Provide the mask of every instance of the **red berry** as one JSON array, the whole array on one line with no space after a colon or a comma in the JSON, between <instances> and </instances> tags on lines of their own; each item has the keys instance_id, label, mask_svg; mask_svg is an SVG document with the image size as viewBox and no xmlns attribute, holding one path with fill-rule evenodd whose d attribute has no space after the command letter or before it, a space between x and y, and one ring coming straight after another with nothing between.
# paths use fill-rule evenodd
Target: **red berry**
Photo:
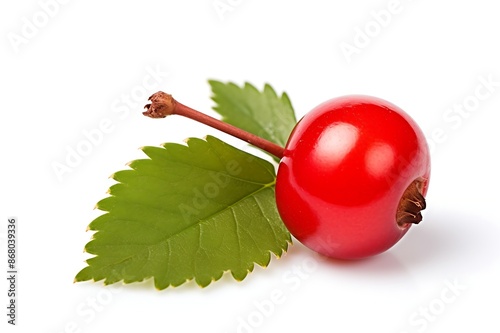
<instances>
[{"instance_id":1,"label":"red berry","mask_svg":"<svg viewBox=\"0 0 500 333\"><path fill-rule=\"evenodd\" d=\"M415 122L403 110L388 102L377 98L365 96L346 96L330 100L320 105L304 116L295 127L288 141L278 171L276 187L276 197L278 210L285 224L295 238L311 249L330 257L346 259L362 258L380 253L392 247L408 230L412 223L418 223L421 219L420 210L425 209L425 201L423 197L426 193L430 174L430 160L428 148L423 134Z\"/></svg>"},{"instance_id":2,"label":"red berry","mask_svg":"<svg viewBox=\"0 0 500 333\"><path fill-rule=\"evenodd\" d=\"M276 199L279 212L289 231L301 242L315 251L331 257L348 259L361 258L377 254L390 248L407 232L412 223L419 223L422 218L420 211L425 208L425 201L430 171L430 156L424 136L414 121L402 110L387 101L367 96L346 96L330 100L320 105L304 117L295 127L285 148L219 120L212 118L176 101L172 96L158 91L150 97L151 103L147 105L145 115L154 118L162 118L172 114L182 115L213 127L246 141L272 154L281 159L276 180Z\"/></svg>"}]
</instances>

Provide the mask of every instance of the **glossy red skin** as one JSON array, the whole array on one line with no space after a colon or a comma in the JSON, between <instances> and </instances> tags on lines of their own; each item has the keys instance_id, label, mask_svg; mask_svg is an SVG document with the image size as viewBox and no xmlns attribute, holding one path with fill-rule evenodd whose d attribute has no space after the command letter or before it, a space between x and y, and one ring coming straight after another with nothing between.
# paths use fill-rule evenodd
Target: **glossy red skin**
<instances>
[{"instance_id":1,"label":"glossy red skin","mask_svg":"<svg viewBox=\"0 0 500 333\"><path fill-rule=\"evenodd\" d=\"M294 237L311 249L330 257L342 259L354 259L367 257L383 252L398 242L409 229L411 225L399 226L396 221L396 211L403 192L418 177L424 178L423 194L426 195L430 171L430 160L428 147L424 136L416 123L402 110L389 102L369 96L354 95L336 98L323 103L304 116L295 127L289 139L277 173L276 194L277 207L285 224Z\"/></svg>"}]
</instances>

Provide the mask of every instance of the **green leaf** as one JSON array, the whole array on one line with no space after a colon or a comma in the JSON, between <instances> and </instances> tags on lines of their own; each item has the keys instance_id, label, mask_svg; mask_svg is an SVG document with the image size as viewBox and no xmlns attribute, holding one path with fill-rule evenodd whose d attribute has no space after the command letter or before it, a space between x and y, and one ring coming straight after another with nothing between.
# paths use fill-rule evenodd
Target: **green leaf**
<instances>
[{"instance_id":1,"label":"green leaf","mask_svg":"<svg viewBox=\"0 0 500 333\"><path fill-rule=\"evenodd\" d=\"M242 88L233 83L224 83L213 80L209 80L213 94L212 98L216 105L213 109L222 116L222 120L235 126L257 135L277 144L284 147L292 130L297 123L292 105L286 93L284 93L279 97L273 88L267 83L264 87L262 93L249 83L245 83Z\"/></svg>"},{"instance_id":2,"label":"green leaf","mask_svg":"<svg viewBox=\"0 0 500 333\"><path fill-rule=\"evenodd\" d=\"M159 147L145 147L141 150L150 158L133 161L129 165L132 169L116 172L112 178L119 182L109 189L110 196L100 201L96 207L106 212L90 223L89 229L97 231L84 250L96 256L87 260L88 265L77 274L75 281L104 280L106 285L123 280L126 284L153 277L157 290L180 285L193 278L203 288L219 278L228 270L236 280L242 280L252 271L255 263L267 267L272 253L279 258L292 240L277 211L274 194L275 174L272 164L229 145L214 137L208 136L205 140L193 138L188 140L186 145L167 143Z\"/></svg>"}]
</instances>

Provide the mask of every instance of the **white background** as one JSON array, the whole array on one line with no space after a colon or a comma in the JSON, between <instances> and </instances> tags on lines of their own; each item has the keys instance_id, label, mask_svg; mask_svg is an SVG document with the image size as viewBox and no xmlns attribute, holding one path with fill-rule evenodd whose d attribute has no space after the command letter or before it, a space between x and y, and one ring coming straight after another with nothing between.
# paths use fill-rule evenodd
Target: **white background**
<instances>
[{"instance_id":1,"label":"white background","mask_svg":"<svg viewBox=\"0 0 500 333\"><path fill-rule=\"evenodd\" d=\"M499 223L499 160L500 54L498 9L491 0L466 1L306 1L221 0L218 12L212 1L29 1L1 3L0 122L1 167L0 205L2 262L6 262L6 222L10 215L19 218L19 290L18 326L6 325L7 281L0 283L1 331L38 332L296 332L376 332L393 333L473 331L498 333L500 304ZM365 261L339 262L324 260L296 242L286 255L263 269L259 267L240 284L227 276L203 290L193 283L156 292L150 282L112 288L96 283L73 283L74 276L84 265L83 247L92 235L85 228L100 213L92 209L113 182L107 176L126 167L124 163L144 156L137 148L211 133L247 150L243 143L185 119L152 120L141 115L147 95L161 89L171 93L180 101L212 114L208 78L239 83L250 82L261 88L266 81L289 94L298 117L326 99L353 93L373 94L399 105L418 121L433 146L431 184L424 221L388 252ZM64 174L55 172L54 165L65 164L70 150L86 144L85 132L107 130ZM344 54L347 43L355 53ZM155 81L149 72L157 71Z\"/></svg>"}]
</instances>

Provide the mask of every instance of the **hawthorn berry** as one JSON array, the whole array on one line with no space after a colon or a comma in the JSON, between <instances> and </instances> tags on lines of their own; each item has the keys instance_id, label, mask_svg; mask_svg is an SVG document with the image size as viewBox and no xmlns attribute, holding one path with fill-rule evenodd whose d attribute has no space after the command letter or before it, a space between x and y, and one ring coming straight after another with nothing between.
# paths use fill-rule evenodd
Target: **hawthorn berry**
<instances>
[{"instance_id":1,"label":"hawthorn berry","mask_svg":"<svg viewBox=\"0 0 500 333\"><path fill-rule=\"evenodd\" d=\"M413 119L398 107L384 100L368 96L355 95L336 98L325 102L306 114L295 126L284 148L250 133L210 117L178 102L165 92L157 92L151 96L144 115L154 118L162 118L172 114L182 115L213 127L246 141L280 158L276 182L276 204L283 222L294 237L309 248L326 256L343 259L356 259L375 255L389 249L404 236L412 224L420 223L422 217L421 212L426 206L424 197L427 191L430 173L430 160L429 151L424 135Z\"/></svg>"},{"instance_id":2,"label":"hawthorn berry","mask_svg":"<svg viewBox=\"0 0 500 333\"><path fill-rule=\"evenodd\" d=\"M420 211L425 208L425 199L430 173L430 160L428 147L423 134L415 122L403 110L388 102L374 97L353 95L341 97L330 100L313 109L298 122L287 143L278 169L276 187L276 199L279 212L289 231L306 246L329 257L348 259L368 257L389 249L406 233L412 224L421 222L422 216Z\"/></svg>"}]
</instances>

